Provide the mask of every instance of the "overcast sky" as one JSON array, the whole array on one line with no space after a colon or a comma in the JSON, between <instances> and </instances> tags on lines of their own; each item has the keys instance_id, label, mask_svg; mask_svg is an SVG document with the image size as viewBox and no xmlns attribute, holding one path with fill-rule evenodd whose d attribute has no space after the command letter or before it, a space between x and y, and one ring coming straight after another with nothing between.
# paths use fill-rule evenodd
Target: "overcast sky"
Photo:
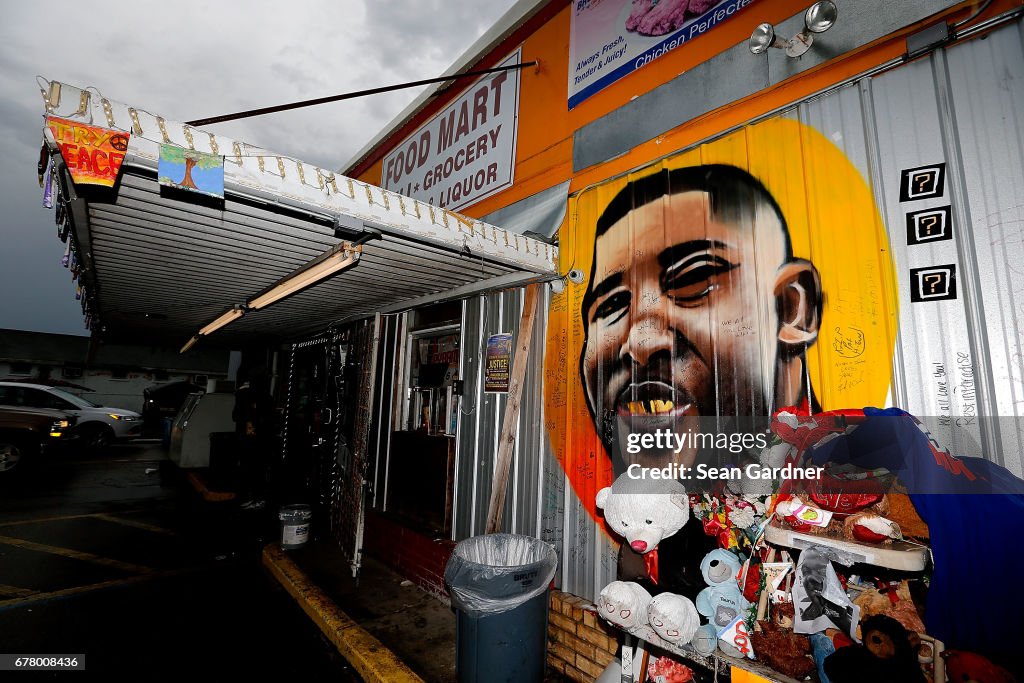
<instances>
[{"instance_id":1,"label":"overcast sky","mask_svg":"<svg viewBox=\"0 0 1024 683\"><path fill-rule=\"evenodd\" d=\"M44 110L35 75L81 87L94 86L105 96L180 121L441 75L515 0L315 0L210 2L178 0L174 2L112 1L75 2L56 0L45 3L5 3L0 28L0 211L0 327L86 335L70 272L60 265L64 246L57 238L53 212L42 208L36 173ZM409 90L211 126L210 130L328 168L341 167L422 90Z\"/></svg>"}]
</instances>

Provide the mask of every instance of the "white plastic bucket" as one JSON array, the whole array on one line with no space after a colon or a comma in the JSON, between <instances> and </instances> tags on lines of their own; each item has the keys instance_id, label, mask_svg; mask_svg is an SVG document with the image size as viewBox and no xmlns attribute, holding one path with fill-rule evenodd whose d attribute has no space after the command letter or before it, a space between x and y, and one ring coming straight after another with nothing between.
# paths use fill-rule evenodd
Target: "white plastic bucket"
<instances>
[{"instance_id":1,"label":"white plastic bucket","mask_svg":"<svg viewBox=\"0 0 1024 683\"><path fill-rule=\"evenodd\" d=\"M310 524L312 513L310 506L303 504L284 505L280 508L278 516L281 526L281 549L290 550L304 546L308 540Z\"/></svg>"}]
</instances>

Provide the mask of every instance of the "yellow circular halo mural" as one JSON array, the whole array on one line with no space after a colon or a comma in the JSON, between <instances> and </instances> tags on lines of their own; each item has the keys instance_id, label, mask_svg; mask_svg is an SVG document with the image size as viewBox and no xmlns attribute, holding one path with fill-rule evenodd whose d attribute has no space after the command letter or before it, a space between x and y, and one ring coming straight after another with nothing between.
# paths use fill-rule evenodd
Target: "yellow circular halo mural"
<instances>
[{"instance_id":1,"label":"yellow circular halo mural","mask_svg":"<svg viewBox=\"0 0 1024 683\"><path fill-rule=\"evenodd\" d=\"M670 463L691 464L700 452L624 448L623 430L655 432L662 427L678 431L712 423L747 432L763 431L773 411L799 404L816 411L884 404L889 389L898 310L893 266L884 225L868 184L843 151L815 129L778 116L588 189L570 199L569 221L560 238L560 272L579 269L586 277L552 298L545 363L546 428L554 450L576 492L593 516L595 493L633 463L656 468Z\"/></svg>"}]
</instances>

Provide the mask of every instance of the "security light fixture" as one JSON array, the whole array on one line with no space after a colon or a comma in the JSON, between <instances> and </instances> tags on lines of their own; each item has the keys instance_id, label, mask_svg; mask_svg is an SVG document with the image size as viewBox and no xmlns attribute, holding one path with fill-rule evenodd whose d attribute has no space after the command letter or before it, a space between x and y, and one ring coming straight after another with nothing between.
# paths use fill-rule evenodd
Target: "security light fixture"
<instances>
[{"instance_id":1,"label":"security light fixture","mask_svg":"<svg viewBox=\"0 0 1024 683\"><path fill-rule=\"evenodd\" d=\"M242 306L235 306L199 330L199 335L204 336L208 335L245 315L246 308Z\"/></svg>"},{"instance_id":2,"label":"security light fixture","mask_svg":"<svg viewBox=\"0 0 1024 683\"><path fill-rule=\"evenodd\" d=\"M342 242L327 253L306 266L292 273L247 303L246 307L250 310L259 310L331 276L356 264L361 256L362 247L346 242Z\"/></svg>"},{"instance_id":3,"label":"security light fixture","mask_svg":"<svg viewBox=\"0 0 1024 683\"><path fill-rule=\"evenodd\" d=\"M363 244L372 239L382 239L382 232L365 226L357 239L351 242L343 241L331 248L309 263L292 272L276 283L244 304L235 306L204 327L185 344L179 353L185 353L197 343L200 337L206 336L243 316L249 311L259 310L315 284L356 264L361 257Z\"/></svg>"},{"instance_id":4,"label":"security light fixture","mask_svg":"<svg viewBox=\"0 0 1024 683\"><path fill-rule=\"evenodd\" d=\"M752 33L749 42L749 49L754 54L762 54L772 47L784 49L788 57L799 57L808 51L813 43L814 34L823 33L829 29L835 24L838 12L835 3L831 0L819 0L806 10L804 17L805 28L789 40L782 39L776 34L773 26L769 23L761 23Z\"/></svg>"}]
</instances>

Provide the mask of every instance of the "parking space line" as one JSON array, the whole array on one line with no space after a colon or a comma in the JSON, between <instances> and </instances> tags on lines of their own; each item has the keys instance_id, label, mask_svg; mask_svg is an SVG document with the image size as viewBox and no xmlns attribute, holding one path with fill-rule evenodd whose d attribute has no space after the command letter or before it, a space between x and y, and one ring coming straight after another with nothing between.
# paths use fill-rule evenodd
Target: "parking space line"
<instances>
[{"instance_id":1,"label":"parking space line","mask_svg":"<svg viewBox=\"0 0 1024 683\"><path fill-rule=\"evenodd\" d=\"M153 573L153 568L102 557L89 553L25 540L7 536L0 536L0 544L3 544L30 550L63 556L129 572L143 574Z\"/></svg>"},{"instance_id":2,"label":"parking space line","mask_svg":"<svg viewBox=\"0 0 1024 683\"><path fill-rule=\"evenodd\" d=\"M61 590L4 600L0 600L0 611L13 608L70 597L105 589L135 584L160 578L165 578L197 571L193 569L180 569L155 572L143 575L101 582L84 586L78 586Z\"/></svg>"},{"instance_id":3,"label":"parking space line","mask_svg":"<svg viewBox=\"0 0 1024 683\"><path fill-rule=\"evenodd\" d=\"M96 513L87 513L85 514L80 514L35 518L3 522L0 522L0 528L32 524L72 520L90 518L98 516ZM138 512L142 512L142 510L128 510L118 514L132 514Z\"/></svg>"},{"instance_id":4,"label":"parking space line","mask_svg":"<svg viewBox=\"0 0 1024 683\"><path fill-rule=\"evenodd\" d=\"M131 527L166 535L177 536L177 532L154 525L146 523L119 517L107 514L94 514L94 518Z\"/></svg>"},{"instance_id":5,"label":"parking space line","mask_svg":"<svg viewBox=\"0 0 1024 683\"><path fill-rule=\"evenodd\" d=\"M36 595L39 591L0 584L0 595L8 595L17 598L21 598Z\"/></svg>"}]
</instances>

